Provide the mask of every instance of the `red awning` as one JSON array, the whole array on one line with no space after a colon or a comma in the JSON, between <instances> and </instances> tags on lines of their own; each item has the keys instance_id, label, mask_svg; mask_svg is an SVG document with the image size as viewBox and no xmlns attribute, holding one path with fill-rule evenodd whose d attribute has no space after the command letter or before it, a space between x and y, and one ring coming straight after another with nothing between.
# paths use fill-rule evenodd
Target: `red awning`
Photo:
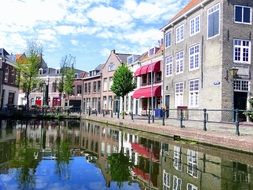
<instances>
[{"instance_id":1,"label":"red awning","mask_svg":"<svg viewBox=\"0 0 253 190\"><path fill-rule=\"evenodd\" d=\"M137 69L134 74L136 76L140 76L144 74L146 74L152 72L159 72L160 70L160 61L159 61L152 63L148 65L145 65Z\"/></svg>"},{"instance_id":2,"label":"red awning","mask_svg":"<svg viewBox=\"0 0 253 190\"><path fill-rule=\"evenodd\" d=\"M142 98L157 97L161 97L161 87L160 85L158 86L153 86L152 90L151 88L152 87L142 88L135 90L132 96L133 98L137 99ZM152 94L151 92L152 91Z\"/></svg>"},{"instance_id":3,"label":"red awning","mask_svg":"<svg viewBox=\"0 0 253 190\"><path fill-rule=\"evenodd\" d=\"M134 152L136 152L142 156L142 157L150 159L152 158L153 163L154 162L158 162L159 160L160 159L156 157L154 153L150 151L150 149L145 147L142 145L135 143L131 143L132 148Z\"/></svg>"}]
</instances>

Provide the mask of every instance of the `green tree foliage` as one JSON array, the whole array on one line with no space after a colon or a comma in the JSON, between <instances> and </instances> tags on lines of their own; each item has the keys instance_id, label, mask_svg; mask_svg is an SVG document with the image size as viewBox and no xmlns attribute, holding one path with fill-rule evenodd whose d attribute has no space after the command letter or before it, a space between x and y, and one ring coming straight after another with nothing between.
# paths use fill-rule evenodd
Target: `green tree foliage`
<instances>
[{"instance_id":1,"label":"green tree foliage","mask_svg":"<svg viewBox=\"0 0 253 190\"><path fill-rule=\"evenodd\" d=\"M29 108L29 96L32 90L36 88L37 88L38 84L40 80L38 78L38 72L41 65L42 59L42 47L35 42L28 42L28 49L26 54L26 58L21 60L17 60L17 62L18 80L17 80L19 87L25 94L27 102L27 108Z\"/></svg>"},{"instance_id":2,"label":"green tree foliage","mask_svg":"<svg viewBox=\"0 0 253 190\"><path fill-rule=\"evenodd\" d=\"M113 78L113 83L111 87L111 89L117 96L122 97L122 114L124 120L124 99L125 95L126 95L134 89L136 88L136 85L134 81L133 80L133 74L125 64L120 65L118 68L115 72Z\"/></svg>"},{"instance_id":3,"label":"green tree foliage","mask_svg":"<svg viewBox=\"0 0 253 190\"><path fill-rule=\"evenodd\" d=\"M125 156L122 152L120 153L114 153L110 156L108 157L108 161L110 165L110 169L109 170L112 180L117 182L118 186L121 187L123 182L131 180L130 179L130 170L132 165L127 156Z\"/></svg>"},{"instance_id":4,"label":"green tree foliage","mask_svg":"<svg viewBox=\"0 0 253 190\"><path fill-rule=\"evenodd\" d=\"M60 94L61 100L63 100L63 95L64 93L68 95L70 95L73 91L74 75L75 74L74 71L75 58L74 57L70 55L66 55L66 56L62 58L60 73L61 75L60 80L58 84L58 90ZM61 101L62 103L64 102L62 101Z\"/></svg>"}]
</instances>

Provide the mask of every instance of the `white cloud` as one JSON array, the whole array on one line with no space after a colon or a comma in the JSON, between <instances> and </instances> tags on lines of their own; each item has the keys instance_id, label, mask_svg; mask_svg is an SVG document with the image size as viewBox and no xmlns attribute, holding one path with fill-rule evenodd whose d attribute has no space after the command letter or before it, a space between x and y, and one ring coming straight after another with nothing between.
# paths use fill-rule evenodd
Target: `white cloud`
<instances>
[{"instance_id":1,"label":"white cloud","mask_svg":"<svg viewBox=\"0 0 253 190\"><path fill-rule=\"evenodd\" d=\"M75 46L79 45L79 42L76 40L70 40L71 44Z\"/></svg>"},{"instance_id":2,"label":"white cloud","mask_svg":"<svg viewBox=\"0 0 253 190\"><path fill-rule=\"evenodd\" d=\"M132 20L131 16L124 12L116 9L112 7L99 6L94 8L88 12L88 17L94 21L97 24L108 27L114 26L115 27L124 27L124 26L129 24Z\"/></svg>"}]
</instances>

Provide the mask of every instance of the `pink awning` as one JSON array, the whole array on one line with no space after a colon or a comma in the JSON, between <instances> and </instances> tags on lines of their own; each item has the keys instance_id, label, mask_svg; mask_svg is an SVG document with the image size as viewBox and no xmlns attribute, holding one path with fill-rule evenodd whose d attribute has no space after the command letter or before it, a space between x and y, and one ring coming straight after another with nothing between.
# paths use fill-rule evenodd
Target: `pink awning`
<instances>
[{"instance_id":1,"label":"pink awning","mask_svg":"<svg viewBox=\"0 0 253 190\"><path fill-rule=\"evenodd\" d=\"M153 86L152 88L150 87L142 88L135 90L132 96L133 98L137 99L142 98L157 97L161 97L161 87L160 85L158 86Z\"/></svg>"},{"instance_id":2,"label":"pink awning","mask_svg":"<svg viewBox=\"0 0 253 190\"><path fill-rule=\"evenodd\" d=\"M134 74L136 76L140 76L144 74L146 74L152 72L159 72L160 70L160 61L159 61L152 63L148 65L145 65L137 69Z\"/></svg>"}]
</instances>

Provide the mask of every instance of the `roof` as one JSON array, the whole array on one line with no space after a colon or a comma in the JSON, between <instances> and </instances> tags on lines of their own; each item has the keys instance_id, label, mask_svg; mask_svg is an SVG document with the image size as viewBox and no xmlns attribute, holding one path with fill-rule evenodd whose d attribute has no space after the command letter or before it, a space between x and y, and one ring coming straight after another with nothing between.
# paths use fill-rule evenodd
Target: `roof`
<instances>
[{"instance_id":1,"label":"roof","mask_svg":"<svg viewBox=\"0 0 253 190\"><path fill-rule=\"evenodd\" d=\"M100 71L102 68L104 64L99 64L95 69L95 70Z\"/></svg>"},{"instance_id":2,"label":"roof","mask_svg":"<svg viewBox=\"0 0 253 190\"><path fill-rule=\"evenodd\" d=\"M190 0L188 4L182 9L171 19L170 20L163 28L167 27L166 26L172 23L180 17L192 9L198 5L205 0Z\"/></svg>"},{"instance_id":3,"label":"roof","mask_svg":"<svg viewBox=\"0 0 253 190\"><path fill-rule=\"evenodd\" d=\"M125 54L119 53L115 53L119 58L120 59L122 63L127 63L127 57L133 55L131 54Z\"/></svg>"}]
</instances>

